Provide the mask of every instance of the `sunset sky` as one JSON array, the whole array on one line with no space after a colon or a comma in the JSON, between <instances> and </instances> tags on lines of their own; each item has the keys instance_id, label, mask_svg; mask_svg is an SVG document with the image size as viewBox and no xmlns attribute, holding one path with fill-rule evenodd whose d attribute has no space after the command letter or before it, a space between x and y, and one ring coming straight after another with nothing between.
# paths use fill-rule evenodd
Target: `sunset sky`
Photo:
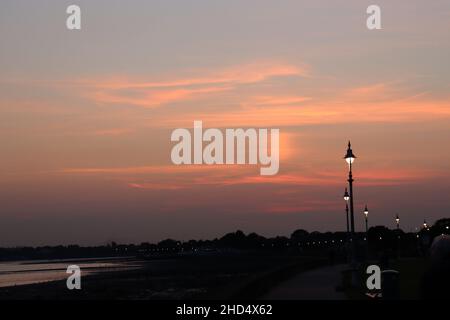
<instances>
[{"instance_id":1,"label":"sunset sky","mask_svg":"<svg viewBox=\"0 0 450 320\"><path fill-rule=\"evenodd\" d=\"M138 1L98 0L94 1L2 0L0 5L0 246L60 244L103 244L110 241L127 242L157 241L169 237L181 240L214 238L238 229L267 236L288 235L298 227L311 231L341 231L345 229L345 206L342 197L346 183L347 167L343 159L349 138L357 158L354 168L356 229L363 231L363 205L369 206L369 225L395 226L394 215L399 214L404 231L412 231L426 220L431 223L450 214L450 1L363 1L238 0L216 1ZM204 128L280 128L280 172L274 176L260 176L258 166L174 166L170 159L171 148L170 133L176 128L192 128L194 120L202 120ZM82 9L82 31L68 31L65 25L67 5L77 3ZM369 31L366 27L366 7L374 2L382 8L382 30Z\"/></svg>"}]
</instances>

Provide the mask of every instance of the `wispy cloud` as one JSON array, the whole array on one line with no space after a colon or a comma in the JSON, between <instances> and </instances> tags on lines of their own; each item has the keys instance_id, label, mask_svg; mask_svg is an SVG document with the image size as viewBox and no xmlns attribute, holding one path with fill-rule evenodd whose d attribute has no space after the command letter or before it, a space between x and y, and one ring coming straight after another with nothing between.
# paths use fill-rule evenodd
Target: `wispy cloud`
<instances>
[{"instance_id":1,"label":"wispy cloud","mask_svg":"<svg viewBox=\"0 0 450 320\"><path fill-rule=\"evenodd\" d=\"M412 93L395 83L379 83L372 85L355 87L342 90L327 96L323 96L311 94L306 96L284 95L255 95L247 97L242 97L240 108L230 111L208 112L186 112L183 117L172 117L168 118L162 117L158 123L163 126L170 127L187 126L187 119L202 119L207 126L218 127L238 126L243 127L253 126L260 127L276 127L310 125L339 124L356 122L361 123L408 123L422 121L430 121L450 117L450 99L435 99L426 92Z\"/></svg>"},{"instance_id":2,"label":"wispy cloud","mask_svg":"<svg viewBox=\"0 0 450 320\"><path fill-rule=\"evenodd\" d=\"M133 130L126 128L113 128L109 129L95 130L93 133L93 135L100 136L118 136L128 134L132 132L133 132Z\"/></svg>"},{"instance_id":3,"label":"wispy cloud","mask_svg":"<svg viewBox=\"0 0 450 320\"><path fill-rule=\"evenodd\" d=\"M214 70L202 70L192 71L185 75L172 78L162 75L155 81L148 81L117 76L104 78L77 80L74 83L88 90L88 97L97 103L104 104L118 104L151 108L163 106L169 103L188 100L197 97L220 92L233 90L242 85L261 82L274 77L299 76L307 76L306 67L300 67L284 63L272 62L258 62Z\"/></svg>"},{"instance_id":4,"label":"wispy cloud","mask_svg":"<svg viewBox=\"0 0 450 320\"><path fill-rule=\"evenodd\" d=\"M259 175L255 166L233 165L219 165L205 166L199 165L183 166L165 165L163 166L123 167L103 168L70 168L61 170L53 173L59 174L92 175L98 175L116 180L120 183L124 183L131 188L138 189L161 190L174 190L198 188L204 186L273 185L290 187L297 186L342 186L342 172L328 171L315 171L294 166L287 168L284 173L269 177ZM440 176L444 173L439 171L402 168L394 169L368 169L359 173L359 186L388 186L415 183Z\"/></svg>"}]
</instances>

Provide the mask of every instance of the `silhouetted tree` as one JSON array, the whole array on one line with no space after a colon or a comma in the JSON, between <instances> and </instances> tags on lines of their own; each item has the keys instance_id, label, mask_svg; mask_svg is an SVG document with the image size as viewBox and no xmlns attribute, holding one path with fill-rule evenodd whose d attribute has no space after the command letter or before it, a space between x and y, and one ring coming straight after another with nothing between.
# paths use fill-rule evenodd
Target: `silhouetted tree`
<instances>
[{"instance_id":1,"label":"silhouetted tree","mask_svg":"<svg viewBox=\"0 0 450 320\"><path fill-rule=\"evenodd\" d=\"M309 234L306 230L300 229L298 229L293 232L290 237L292 241L304 241L309 235Z\"/></svg>"},{"instance_id":2,"label":"silhouetted tree","mask_svg":"<svg viewBox=\"0 0 450 320\"><path fill-rule=\"evenodd\" d=\"M246 243L246 239L247 241L245 234L241 231L239 230L233 233L229 233L225 235L219 240L221 244L222 245L228 247L237 248L241 248L245 247Z\"/></svg>"}]
</instances>

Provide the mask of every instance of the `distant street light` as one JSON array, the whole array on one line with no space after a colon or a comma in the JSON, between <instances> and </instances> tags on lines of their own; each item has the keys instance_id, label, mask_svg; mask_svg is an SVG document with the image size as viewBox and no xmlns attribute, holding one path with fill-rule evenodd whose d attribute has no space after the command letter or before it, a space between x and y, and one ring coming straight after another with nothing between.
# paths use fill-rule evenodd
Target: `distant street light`
<instances>
[{"instance_id":1,"label":"distant street light","mask_svg":"<svg viewBox=\"0 0 450 320\"><path fill-rule=\"evenodd\" d=\"M424 220L423 226L426 230L428 227L426 220Z\"/></svg>"},{"instance_id":2,"label":"distant street light","mask_svg":"<svg viewBox=\"0 0 450 320\"><path fill-rule=\"evenodd\" d=\"M366 235L368 232L368 214L369 212L366 204L364 211L365 219Z\"/></svg>"},{"instance_id":3,"label":"distant street light","mask_svg":"<svg viewBox=\"0 0 450 320\"><path fill-rule=\"evenodd\" d=\"M396 224L398 230L399 228L399 223L400 221L398 213L396 216L395 222L396 220Z\"/></svg>"}]
</instances>

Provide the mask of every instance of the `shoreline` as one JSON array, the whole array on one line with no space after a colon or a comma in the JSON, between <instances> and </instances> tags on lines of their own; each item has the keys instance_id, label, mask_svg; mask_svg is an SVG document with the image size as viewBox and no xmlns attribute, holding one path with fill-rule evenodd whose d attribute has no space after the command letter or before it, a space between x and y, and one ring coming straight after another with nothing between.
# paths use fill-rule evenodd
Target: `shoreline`
<instances>
[{"instance_id":1,"label":"shoreline","mask_svg":"<svg viewBox=\"0 0 450 320\"><path fill-rule=\"evenodd\" d=\"M223 299L254 296L260 296L270 287L292 275L324 264L326 260L319 258L268 256L264 257L237 257L232 261L224 257L201 257L167 260L160 260L142 261L142 268L135 269L95 272L82 277L82 290L67 290L65 279L61 280L0 288L0 300L27 300L31 299L50 300L134 300Z\"/></svg>"}]
</instances>

